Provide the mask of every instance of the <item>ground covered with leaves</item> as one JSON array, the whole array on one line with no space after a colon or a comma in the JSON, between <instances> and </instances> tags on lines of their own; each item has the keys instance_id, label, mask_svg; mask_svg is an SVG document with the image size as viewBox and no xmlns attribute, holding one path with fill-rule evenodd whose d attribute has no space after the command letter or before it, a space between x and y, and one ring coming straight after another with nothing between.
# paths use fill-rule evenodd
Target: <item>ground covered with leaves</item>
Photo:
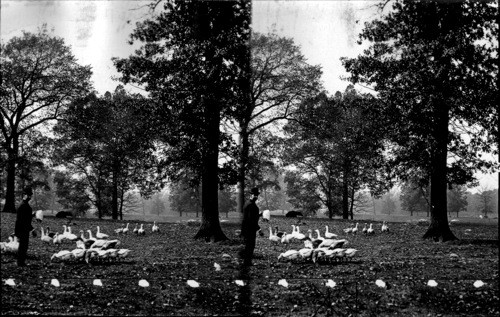
<instances>
[{"instance_id":1,"label":"ground covered with leaves","mask_svg":"<svg viewBox=\"0 0 500 317\"><path fill-rule=\"evenodd\" d=\"M104 232L121 241L120 247L133 250L127 258L111 262L50 261L51 255L63 249L70 250L75 249L75 243L67 241L61 245L47 244L41 240L38 224L38 237L30 239L27 267L17 268L14 255L3 253L1 257L2 297L1 314L88 315L192 315L323 316L365 316L388 315L415 316L499 316L498 224L486 225L458 222L451 225L453 232L461 240L443 243L421 240L428 224L415 222L389 223L389 233L380 232L381 223L374 222L375 234L368 236L362 234L346 235L343 230L354 225L355 221L303 219L299 222L301 232L318 229L324 234L326 224L331 231L350 241L347 246L359 250L350 261L315 264L309 261L278 262L278 255L286 250L303 248L303 242L294 241L289 245L271 243L267 235L258 237L254 265L248 268L241 267L237 254L242 247L237 236L238 221L222 222L223 230L231 240L216 243L192 240L199 227L198 221L181 221L174 223L159 223L159 232L151 233L152 223L142 222L147 233L141 237L133 234L118 235L113 231L122 226L123 222L93 219L76 219L71 225L73 234L90 228L95 235L97 225ZM297 225L297 219L273 217L269 224L260 222L263 228L278 226L280 230L291 232L291 224ZM1 240L5 241L14 228L15 214L1 214ZM42 224L61 233L65 220L46 217ZM59 286L52 285L52 279L57 279ZM136 222L131 222L129 229L133 228ZM359 220L361 228L365 223Z\"/></svg>"}]
</instances>

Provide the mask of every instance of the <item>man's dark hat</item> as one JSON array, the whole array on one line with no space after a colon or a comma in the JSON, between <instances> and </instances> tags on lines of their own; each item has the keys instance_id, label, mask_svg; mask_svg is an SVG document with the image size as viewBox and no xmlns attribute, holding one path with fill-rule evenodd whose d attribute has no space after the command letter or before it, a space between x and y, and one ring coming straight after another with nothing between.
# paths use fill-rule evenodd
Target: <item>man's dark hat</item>
<instances>
[{"instance_id":1,"label":"man's dark hat","mask_svg":"<svg viewBox=\"0 0 500 317\"><path fill-rule=\"evenodd\" d=\"M26 186L25 188L24 186L23 193L24 194L30 196L34 195L33 194L33 192L31 186Z\"/></svg>"},{"instance_id":2,"label":"man's dark hat","mask_svg":"<svg viewBox=\"0 0 500 317\"><path fill-rule=\"evenodd\" d=\"M259 195L260 193L259 189L256 187L253 188L249 191L254 195Z\"/></svg>"}]
</instances>

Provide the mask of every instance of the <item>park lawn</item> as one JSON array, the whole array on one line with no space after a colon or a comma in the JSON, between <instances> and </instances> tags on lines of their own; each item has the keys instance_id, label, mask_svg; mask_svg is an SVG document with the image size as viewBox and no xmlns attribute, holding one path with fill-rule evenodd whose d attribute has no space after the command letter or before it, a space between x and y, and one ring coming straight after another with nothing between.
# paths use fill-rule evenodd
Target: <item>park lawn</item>
<instances>
[{"instance_id":1,"label":"park lawn","mask_svg":"<svg viewBox=\"0 0 500 317\"><path fill-rule=\"evenodd\" d=\"M450 226L460 240L444 243L421 240L428 225L415 222L389 223L390 233L380 233L381 222L373 222L376 233L372 236L344 234L343 229L354 225L356 221L305 218L300 220L273 216L270 223L260 223L266 233L264 237L258 237L254 265L247 270L240 266L237 255L241 247L237 234L238 221L226 221L221 224L230 241L214 243L192 240L200 224L195 221L180 221L173 223L159 223L160 232L151 233L152 222L142 222L147 232L145 236L137 236L131 233L119 236L113 231L125 222L93 219L76 219L71 226L73 233L89 229L95 234L97 225L106 233L121 241L120 247L133 250L128 258L112 263L50 262L51 255L62 249L73 250L76 243L65 242L60 246L44 243L38 238L31 238L27 268L17 268L13 254L1 254L2 296L1 314L88 315L192 315L329 316L373 316L378 315L429 316L495 316L499 315L498 225L454 223ZM303 243L298 241L289 245L273 244L268 239L268 226L278 226L280 230L290 232L292 224L299 223L301 232L318 229L323 233L327 224L331 231L348 240L348 246L359 250L352 260L339 263L278 262L278 255L286 250L302 248ZM2 213L0 217L1 241L6 241L14 226L15 215ZM65 220L46 216L42 224L60 233ZM200 285L194 288L188 285L189 280L195 281ZM60 287L51 286L52 278L59 281ZM102 286L93 286L94 279L101 279ZM148 281L149 287L138 286L141 280ZM7 279L13 279L15 286L6 285ZM438 286L428 286L429 280L434 280ZM377 286L377 280L384 281L385 287ZM480 288L473 285L478 281L485 283ZM242 280L243 286L237 285L236 280ZM214 263L220 264L220 270L216 270ZM136 222L131 222L129 229L133 228ZM361 228L365 223L358 220Z\"/></svg>"}]
</instances>

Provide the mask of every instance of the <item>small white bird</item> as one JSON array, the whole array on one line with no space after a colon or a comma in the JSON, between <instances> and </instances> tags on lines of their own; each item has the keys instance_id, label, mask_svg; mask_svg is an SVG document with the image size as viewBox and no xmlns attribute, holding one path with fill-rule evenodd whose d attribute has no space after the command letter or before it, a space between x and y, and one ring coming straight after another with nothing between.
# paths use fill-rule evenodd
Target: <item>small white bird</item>
<instances>
[{"instance_id":1,"label":"small white bird","mask_svg":"<svg viewBox=\"0 0 500 317\"><path fill-rule=\"evenodd\" d=\"M125 228L124 228L122 232L123 234L127 234L129 231L129 224L128 222Z\"/></svg>"},{"instance_id":2,"label":"small white bird","mask_svg":"<svg viewBox=\"0 0 500 317\"><path fill-rule=\"evenodd\" d=\"M117 254L118 256L118 258L124 258L128 256L130 254L132 250L128 249L119 249Z\"/></svg>"},{"instance_id":3,"label":"small white bird","mask_svg":"<svg viewBox=\"0 0 500 317\"><path fill-rule=\"evenodd\" d=\"M69 241L74 241L79 238L74 234L72 233L71 228L69 225L67 228L67 232L65 234L66 239L71 240Z\"/></svg>"},{"instance_id":4,"label":"small white bird","mask_svg":"<svg viewBox=\"0 0 500 317\"><path fill-rule=\"evenodd\" d=\"M370 225L368 229L367 230L367 234L374 234L375 232L373 228L372 223L370 223Z\"/></svg>"},{"instance_id":5,"label":"small white bird","mask_svg":"<svg viewBox=\"0 0 500 317\"><path fill-rule=\"evenodd\" d=\"M101 232L100 233L100 228L98 225L97 228L96 238L101 239L108 239L109 237L109 235L105 234Z\"/></svg>"},{"instance_id":6,"label":"small white bird","mask_svg":"<svg viewBox=\"0 0 500 317\"><path fill-rule=\"evenodd\" d=\"M329 239L336 238L337 236L336 234L329 232L329 228L326 224L325 229L325 234L324 236Z\"/></svg>"},{"instance_id":7,"label":"small white bird","mask_svg":"<svg viewBox=\"0 0 500 317\"><path fill-rule=\"evenodd\" d=\"M67 250L62 250L56 253L51 256L51 261L54 261L52 260L57 259L63 261L69 260L73 258L73 254L71 251Z\"/></svg>"},{"instance_id":8,"label":"small white bird","mask_svg":"<svg viewBox=\"0 0 500 317\"><path fill-rule=\"evenodd\" d=\"M381 227L381 232L388 232L389 230L388 225L387 227L386 221L383 221L383 223Z\"/></svg>"},{"instance_id":9,"label":"small white bird","mask_svg":"<svg viewBox=\"0 0 500 317\"><path fill-rule=\"evenodd\" d=\"M365 222L363 229L362 228L362 233L366 235L367 233L368 227L367 229L367 225Z\"/></svg>"},{"instance_id":10,"label":"small white bird","mask_svg":"<svg viewBox=\"0 0 500 317\"><path fill-rule=\"evenodd\" d=\"M284 244L289 244L291 240L294 236L293 234L287 234L285 231L281 239L281 243Z\"/></svg>"},{"instance_id":11,"label":"small white bird","mask_svg":"<svg viewBox=\"0 0 500 317\"><path fill-rule=\"evenodd\" d=\"M141 235L145 235L145 231L143 227L143 224L141 224L140 228L138 230L138 234Z\"/></svg>"},{"instance_id":12,"label":"small white bird","mask_svg":"<svg viewBox=\"0 0 500 317\"><path fill-rule=\"evenodd\" d=\"M51 285L55 286L56 287L60 287L60 284L58 280L56 279L52 279L51 281Z\"/></svg>"},{"instance_id":13,"label":"small white bird","mask_svg":"<svg viewBox=\"0 0 500 317\"><path fill-rule=\"evenodd\" d=\"M343 231L347 234L352 233L352 228L351 227L343 229Z\"/></svg>"},{"instance_id":14,"label":"small white bird","mask_svg":"<svg viewBox=\"0 0 500 317\"><path fill-rule=\"evenodd\" d=\"M280 254L278 257L278 261L280 261L282 259L290 261L297 259L300 256L299 251L295 250L289 250L285 252Z\"/></svg>"},{"instance_id":15,"label":"small white bird","mask_svg":"<svg viewBox=\"0 0 500 317\"><path fill-rule=\"evenodd\" d=\"M65 236L61 234L61 235L57 232L56 232L54 237L53 239L53 243L56 244L60 244L64 241L65 237Z\"/></svg>"},{"instance_id":16,"label":"small white bird","mask_svg":"<svg viewBox=\"0 0 500 317\"><path fill-rule=\"evenodd\" d=\"M299 240L303 240L306 239L306 235L300 232L300 230L299 226L296 226L295 229L294 238Z\"/></svg>"},{"instance_id":17,"label":"small white bird","mask_svg":"<svg viewBox=\"0 0 500 317\"><path fill-rule=\"evenodd\" d=\"M138 224L136 224L133 230L133 233L138 234Z\"/></svg>"},{"instance_id":18,"label":"small white bird","mask_svg":"<svg viewBox=\"0 0 500 317\"><path fill-rule=\"evenodd\" d=\"M86 251L87 250L80 248L78 248L71 251L72 255L73 253L73 258L76 260L83 259L85 255Z\"/></svg>"},{"instance_id":19,"label":"small white bird","mask_svg":"<svg viewBox=\"0 0 500 317\"><path fill-rule=\"evenodd\" d=\"M123 232L125 228L122 224L122 227L118 228L114 230L116 234L120 234L123 233Z\"/></svg>"},{"instance_id":20,"label":"small white bird","mask_svg":"<svg viewBox=\"0 0 500 317\"><path fill-rule=\"evenodd\" d=\"M345 248L344 254L346 258L352 258L358 251L357 249L351 248L347 248L346 250Z\"/></svg>"},{"instance_id":21,"label":"small white bird","mask_svg":"<svg viewBox=\"0 0 500 317\"><path fill-rule=\"evenodd\" d=\"M315 229L316 234L317 232L317 238L315 239L319 240L317 239L321 240L323 240L325 239L321 236L320 231L319 229Z\"/></svg>"},{"instance_id":22,"label":"small white bird","mask_svg":"<svg viewBox=\"0 0 500 317\"><path fill-rule=\"evenodd\" d=\"M41 237L40 239L44 242L48 243L52 243L53 242L53 238L49 237L45 232L42 226L41 228Z\"/></svg>"},{"instance_id":23,"label":"small white bird","mask_svg":"<svg viewBox=\"0 0 500 317\"><path fill-rule=\"evenodd\" d=\"M298 250L300 257L305 260L311 259L313 253L313 249L311 248L307 248L307 247Z\"/></svg>"},{"instance_id":24,"label":"small white bird","mask_svg":"<svg viewBox=\"0 0 500 317\"><path fill-rule=\"evenodd\" d=\"M99 279L94 279L93 281L93 285L96 286L103 286L102 281Z\"/></svg>"},{"instance_id":25,"label":"small white bird","mask_svg":"<svg viewBox=\"0 0 500 317\"><path fill-rule=\"evenodd\" d=\"M152 232L155 233L153 232L157 232L159 231L159 227L156 225L156 221L154 221L154 223L152 227Z\"/></svg>"},{"instance_id":26,"label":"small white bird","mask_svg":"<svg viewBox=\"0 0 500 317\"><path fill-rule=\"evenodd\" d=\"M358 230L358 224L357 222L354 228L352 228L352 234L357 234Z\"/></svg>"},{"instance_id":27,"label":"small white bird","mask_svg":"<svg viewBox=\"0 0 500 317\"><path fill-rule=\"evenodd\" d=\"M274 234L271 227L269 227L269 240L276 243L281 241L281 240L278 236Z\"/></svg>"}]
</instances>

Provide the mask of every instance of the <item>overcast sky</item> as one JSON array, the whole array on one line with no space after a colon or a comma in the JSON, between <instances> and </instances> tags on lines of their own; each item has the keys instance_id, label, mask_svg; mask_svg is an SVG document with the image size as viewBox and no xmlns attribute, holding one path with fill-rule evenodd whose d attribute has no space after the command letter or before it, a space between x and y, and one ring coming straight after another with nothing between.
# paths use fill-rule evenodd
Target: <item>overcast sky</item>
<instances>
[{"instance_id":1,"label":"overcast sky","mask_svg":"<svg viewBox=\"0 0 500 317\"><path fill-rule=\"evenodd\" d=\"M127 43L128 37L134 27L136 22L148 17L148 9L144 6L151 1L98 0L94 1L74 1L66 0L44 1L16 1L1 0L1 38L4 43L14 36L22 36L22 30L34 32L45 22L49 29L53 29L54 34L63 38L81 64L92 66L94 87L101 94L107 91L113 91L119 83L111 78L118 75L111 60L112 57L126 57L133 53L134 48ZM323 85L332 96L336 91L343 91L348 83L340 79L346 75L339 59L344 56L354 57L363 51L356 41L365 21L375 18L378 13L374 6L375 1L346 0L296 1L253 0L252 25L254 31L265 33L273 31L282 36L291 37L301 48L302 52L310 64L323 66ZM497 189L497 174L484 176L484 184Z\"/></svg>"}]
</instances>

